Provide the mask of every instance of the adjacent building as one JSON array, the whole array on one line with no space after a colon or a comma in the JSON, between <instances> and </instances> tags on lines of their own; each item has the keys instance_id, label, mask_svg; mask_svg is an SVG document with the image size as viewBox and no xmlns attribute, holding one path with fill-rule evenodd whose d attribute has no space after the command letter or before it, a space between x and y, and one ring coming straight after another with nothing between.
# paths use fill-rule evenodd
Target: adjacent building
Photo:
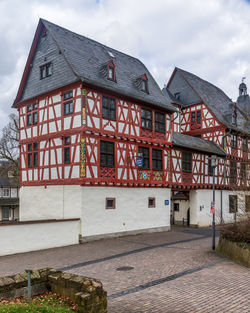
<instances>
[{"instance_id":1,"label":"adjacent building","mask_svg":"<svg viewBox=\"0 0 250 313\"><path fill-rule=\"evenodd\" d=\"M215 171L216 205L216 215L217 222L230 221L235 218L235 213L242 214L249 210L249 192L250 174L249 167L250 145L249 137L250 131L250 123L249 119L250 103L245 84L240 84L238 101L234 103L221 89L191 73L176 67L169 81L163 92L171 103L178 109L180 113L175 113L173 121L173 147L171 151L173 211L174 219L180 222L189 218L191 224L200 226L211 224L210 203L211 205L213 180L212 155L218 156Z\"/></svg>"}]
</instances>

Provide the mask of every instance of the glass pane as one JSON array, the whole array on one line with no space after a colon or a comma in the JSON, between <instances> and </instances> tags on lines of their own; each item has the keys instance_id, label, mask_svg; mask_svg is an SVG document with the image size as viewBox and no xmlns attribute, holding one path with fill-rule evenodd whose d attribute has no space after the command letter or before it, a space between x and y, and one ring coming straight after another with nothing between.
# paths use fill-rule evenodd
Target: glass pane
<instances>
[{"instance_id":1,"label":"glass pane","mask_svg":"<svg viewBox=\"0 0 250 313\"><path fill-rule=\"evenodd\" d=\"M109 166L113 166L114 164L114 160L113 155L107 155L107 165Z\"/></svg>"}]
</instances>

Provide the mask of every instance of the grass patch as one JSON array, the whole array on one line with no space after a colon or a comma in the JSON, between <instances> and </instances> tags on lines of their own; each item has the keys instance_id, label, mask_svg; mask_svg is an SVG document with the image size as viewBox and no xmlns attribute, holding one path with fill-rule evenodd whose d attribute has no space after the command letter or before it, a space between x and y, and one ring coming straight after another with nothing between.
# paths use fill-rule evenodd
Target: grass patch
<instances>
[{"instance_id":1,"label":"grass patch","mask_svg":"<svg viewBox=\"0 0 250 313\"><path fill-rule=\"evenodd\" d=\"M37 296L32 296L32 303L28 304L27 298L22 298L24 297L8 300L0 300L0 313L24 313L29 312L52 313L70 313L77 312L77 308L75 304L70 300L51 293L47 293Z\"/></svg>"}]
</instances>

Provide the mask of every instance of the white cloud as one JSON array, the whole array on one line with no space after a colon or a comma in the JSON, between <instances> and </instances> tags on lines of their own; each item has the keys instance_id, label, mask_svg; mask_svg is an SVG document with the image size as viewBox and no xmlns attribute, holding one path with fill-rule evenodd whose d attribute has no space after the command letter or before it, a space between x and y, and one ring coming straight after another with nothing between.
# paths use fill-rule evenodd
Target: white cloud
<instances>
[{"instance_id":1,"label":"white cloud","mask_svg":"<svg viewBox=\"0 0 250 313\"><path fill-rule=\"evenodd\" d=\"M175 66L185 69L211 82L224 90L231 98L236 99L238 92L238 86L242 76L246 76L250 86L250 19L250 4L244 0L211 0L207 1L193 0L154 0L135 1L131 0L102 0L98 1L88 0L32 0L0 0L0 7L1 16L0 23L0 46L1 50L0 69L0 129L7 122L6 117L14 100L39 18L41 17L81 34L97 40L114 48L134 56L140 58L151 72L160 86L167 82Z\"/></svg>"}]
</instances>

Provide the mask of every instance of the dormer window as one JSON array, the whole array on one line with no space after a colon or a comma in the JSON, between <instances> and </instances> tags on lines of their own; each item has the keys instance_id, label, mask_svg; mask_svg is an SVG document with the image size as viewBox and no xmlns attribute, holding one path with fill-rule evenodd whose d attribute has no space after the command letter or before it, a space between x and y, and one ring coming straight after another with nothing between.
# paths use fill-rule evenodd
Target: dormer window
<instances>
[{"instance_id":1,"label":"dormer window","mask_svg":"<svg viewBox=\"0 0 250 313\"><path fill-rule=\"evenodd\" d=\"M40 79L43 79L52 75L52 63L51 62L44 65L40 66Z\"/></svg>"},{"instance_id":2,"label":"dormer window","mask_svg":"<svg viewBox=\"0 0 250 313\"><path fill-rule=\"evenodd\" d=\"M114 71L114 67L108 66L108 78L109 80L113 80L114 82L115 78Z\"/></svg>"},{"instance_id":3,"label":"dormer window","mask_svg":"<svg viewBox=\"0 0 250 313\"><path fill-rule=\"evenodd\" d=\"M144 74L141 78L141 91L148 93L148 80L146 74Z\"/></svg>"},{"instance_id":4,"label":"dormer window","mask_svg":"<svg viewBox=\"0 0 250 313\"><path fill-rule=\"evenodd\" d=\"M147 84L146 80L143 79L142 82L142 91L147 92Z\"/></svg>"}]
</instances>

